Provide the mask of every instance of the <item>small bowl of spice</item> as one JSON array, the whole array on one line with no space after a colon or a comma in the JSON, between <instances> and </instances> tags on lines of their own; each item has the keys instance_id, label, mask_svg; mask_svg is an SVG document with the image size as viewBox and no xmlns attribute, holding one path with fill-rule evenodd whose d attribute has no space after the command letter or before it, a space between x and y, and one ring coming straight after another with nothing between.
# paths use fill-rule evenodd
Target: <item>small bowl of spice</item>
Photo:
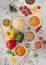
<instances>
[{"instance_id":1,"label":"small bowl of spice","mask_svg":"<svg viewBox=\"0 0 46 65\"><path fill-rule=\"evenodd\" d=\"M25 0L26 3L30 5L34 3L36 1L34 0Z\"/></svg>"},{"instance_id":2,"label":"small bowl of spice","mask_svg":"<svg viewBox=\"0 0 46 65\"><path fill-rule=\"evenodd\" d=\"M26 49L24 46L20 45L18 45L15 49L15 54L20 57L24 57L22 56L26 55L27 50Z\"/></svg>"},{"instance_id":3,"label":"small bowl of spice","mask_svg":"<svg viewBox=\"0 0 46 65\"><path fill-rule=\"evenodd\" d=\"M35 44L35 49L39 50L43 48L43 45L41 41L37 41Z\"/></svg>"},{"instance_id":4,"label":"small bowl of spice","mask_svg":"<svg viewBox=\"0 0 46 65\"><path fill-rule=\"evenodd\" d=\"M29 22L31 26L35 28L39 26L40 26L41 22L41 21L40 17L36 16L32 16L31 18L30 16Z\"/></svg>"},{"instance_id":5,"label":"small bowl of spice","mask_svg":"<svg viewBox=\"0 0 46 65\"><path fill-rule=\"evenodd\" d=\"M34 32L30 30L29 30L25 32L24 37L24 38L27 43L31 43L31 42L35 41L36 37L36 36L35 32Z\"/></svg>"}]
</instances>

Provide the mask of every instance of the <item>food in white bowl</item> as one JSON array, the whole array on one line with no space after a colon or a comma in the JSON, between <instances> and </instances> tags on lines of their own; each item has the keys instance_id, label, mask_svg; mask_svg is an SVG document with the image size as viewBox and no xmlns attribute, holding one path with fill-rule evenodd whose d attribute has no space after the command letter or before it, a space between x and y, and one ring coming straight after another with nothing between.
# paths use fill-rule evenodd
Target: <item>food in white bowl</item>
<instances>
[{"instance_id":1,"label":"food in white bowl","mask_svg":"<svg viewBox=\"0 0 46 65\"><path fill-rule=\"evenodd\" d=\"M20 45L16 47L15 50L15 54L20 57L24 56L26 53L27 52L25 47L21 45Z\"/></svg>"},{"instance_id":2,"label":"food in white bowl","mask_svg":"<svg viewBox=\"0 0 46 65\"><path fill-rule=\"evenodd\" d=\"M15 30L19 30L19 31L24 29L26 25L26 22L24 18L25 17L19 16L17 17L12 21L12 25Z\"/></svg>"},{"instance_id":3,"label":"food in white bowl","mask_svg":"<svg viewBox=\"0 0 46 65\"><path fill-rule=\"evenodd\" d=\"M35 16L30 17L29 22L31 26L35 28L39 26L41 24L41 20L40 17L33 15Z\"/></svg>"},{"instance_id":4,"label":"food in white bowl","mask_svg":"<svg viewBox=\"0 0 46 65\"><path fill-rule=\"evenodd\" d=\"M26 32L25 31L24 37L27 43L28 41L29 43L34 41L36 39L36 35L35 32L34 32L30 30Z\"/></svg>"},{"instance_id":5,"label":"food in white bowl","mask_svg":"<svg viewBox=\"0 0 46 65\"><path fill-rule=\"evenodd\" d=\"M39 50L43 48L43 45L41 41L37 41L35 44L35 49Z\"/></svg>"}]
</instances>

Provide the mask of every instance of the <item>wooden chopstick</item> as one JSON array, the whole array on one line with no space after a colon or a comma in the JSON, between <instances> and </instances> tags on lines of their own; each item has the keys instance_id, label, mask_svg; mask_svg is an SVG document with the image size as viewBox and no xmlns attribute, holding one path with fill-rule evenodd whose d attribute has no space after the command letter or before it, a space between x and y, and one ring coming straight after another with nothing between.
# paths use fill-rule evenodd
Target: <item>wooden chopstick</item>
<instances>
[{"instance_id":1,"label":"wooden chopstick","mask_svg":"<svg viewBox=\"0 0 46 65\"><path fill-rule=\"evenodd\" d=\"M21 65L24 59L26 60L28 56L28 53L29 54L31 50L27 53L26 57L25 55L22 60L18 65ZM22 64L24 65L24 63Z\"/></svg>"},{"instance_id":2,"label":"wooden chopstick","mask_svg":"<svg viewBox=\"0 0 46 65\"><path fill-rule=\"evenodd\" d=\"M5 39L1 31L0 32L0 33L5 43Z\"/></svg>"},{"instance_id":3,"label":"wooden chopstick","mask_svg":"<svg viewBox=\"0 0 46 65\"><path fill-rule=\"evenodd\" d=\"M5 41L5 38L3 37L5 37L3 29L1 25L1 24L0 22L0 26L1 30L0 33L4 41ZM2 32L1 33L1 31L2 31Z\"/></svg>"}]
</instances>

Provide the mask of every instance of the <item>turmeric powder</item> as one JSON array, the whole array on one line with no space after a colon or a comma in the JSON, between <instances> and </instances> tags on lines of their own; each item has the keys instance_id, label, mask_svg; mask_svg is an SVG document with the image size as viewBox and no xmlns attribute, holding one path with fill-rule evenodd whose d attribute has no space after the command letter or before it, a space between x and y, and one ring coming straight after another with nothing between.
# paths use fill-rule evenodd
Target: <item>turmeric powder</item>
<instances>
[{"instance_id":1,"label":"turmeric powder","mask_svg":"<svg viewBox=\"0 0 46 65\"><path fill-rule=\"evenodd\" d=\"M26 49L22 46L18 46L15 51L16 55L21 56L25 55L26 51Z\"/></svg>"},{"instance_id":2,"label":"turmeric powder","mask_svg":"<svg viewBox=\"0 0 46 65\"><path fill-rule=\"evenodd\" d=\"M40 19L36 16L32 16L30 19L30 25L34 27L37 27L40 23Z\"/></svg>"}]
</instances>

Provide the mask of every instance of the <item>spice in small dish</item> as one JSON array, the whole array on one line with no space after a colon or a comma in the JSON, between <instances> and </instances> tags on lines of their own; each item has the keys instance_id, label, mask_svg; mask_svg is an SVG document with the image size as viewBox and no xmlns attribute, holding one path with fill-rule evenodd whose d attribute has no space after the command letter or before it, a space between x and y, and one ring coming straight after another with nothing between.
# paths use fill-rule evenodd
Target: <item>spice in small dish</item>
<instances>
[{"instance_id":1,"label":"spice in small dish","mask_svg":"<svg viewBox=\"0 0 46 65\"><path fill-rule=\"evenodd\" d=\"M32 4L36 1L34 0L25 0L26 3L31 5Z\"/></svg>"},{"instance_id":2,"label":"spice in small dish","mask_svg":"<svg viewBox=\"0 0 46 65\"><path fill-rule=\"evenodd\" d=\"M26 50L24 46L18 46L15 50L16 55L22 57L20 56L24 56L26 52Z\"/></svg>"},{"instance_id":3,"label":"spice in small dish","mask_svg":"<svg viewBox=\"0 0 46 65\"><path fill-rule=\"evenodd\" d=\"M41 41L37 41L35 44L35 48L37 49L41 49L42 48L42 44Z\"/></svg>"},{"instance_id":4,"label":"spice in small dish","mask_svg":"<svg viewBox=\"0 0 46 65\"><path fill-rule=\"evenodd\" d=\"M40 20L39 17L35 16L32 16L30 19L30 25L34 27L36 27L40 24Z\"/></svg>"},{"instance_id":5,"label":"spice in small dish","mask_svg":"<svg viewBox=\"0 0 46 65\"><path fill-rule=\"evenodd\" d=\"M25 40L29 42L31 42L35 39L35 35L34 32L30 31L27 31L25 34Z\"/></svg>"},{"instance_id":6,"label":"spice in small dish","mask_svg":"<svg viewBox=\"0 0 46 65\"><path fill-rule=\"evenodd\" d=\"M27 42L25 45L26 48L29 48L30 46L29 42L28 44Z\"/></svg>"},{"instance_id":7,"label":"spice in small dish","mask_svg":"<svg viewBox=\"0 0 46 65\"><path fill-rule=\"evenodd\" d=\"M4 19L2 22L3 25L5 26L9 26L10 24L10 20L8 19Z\"/></svg>"}]
</instances>

